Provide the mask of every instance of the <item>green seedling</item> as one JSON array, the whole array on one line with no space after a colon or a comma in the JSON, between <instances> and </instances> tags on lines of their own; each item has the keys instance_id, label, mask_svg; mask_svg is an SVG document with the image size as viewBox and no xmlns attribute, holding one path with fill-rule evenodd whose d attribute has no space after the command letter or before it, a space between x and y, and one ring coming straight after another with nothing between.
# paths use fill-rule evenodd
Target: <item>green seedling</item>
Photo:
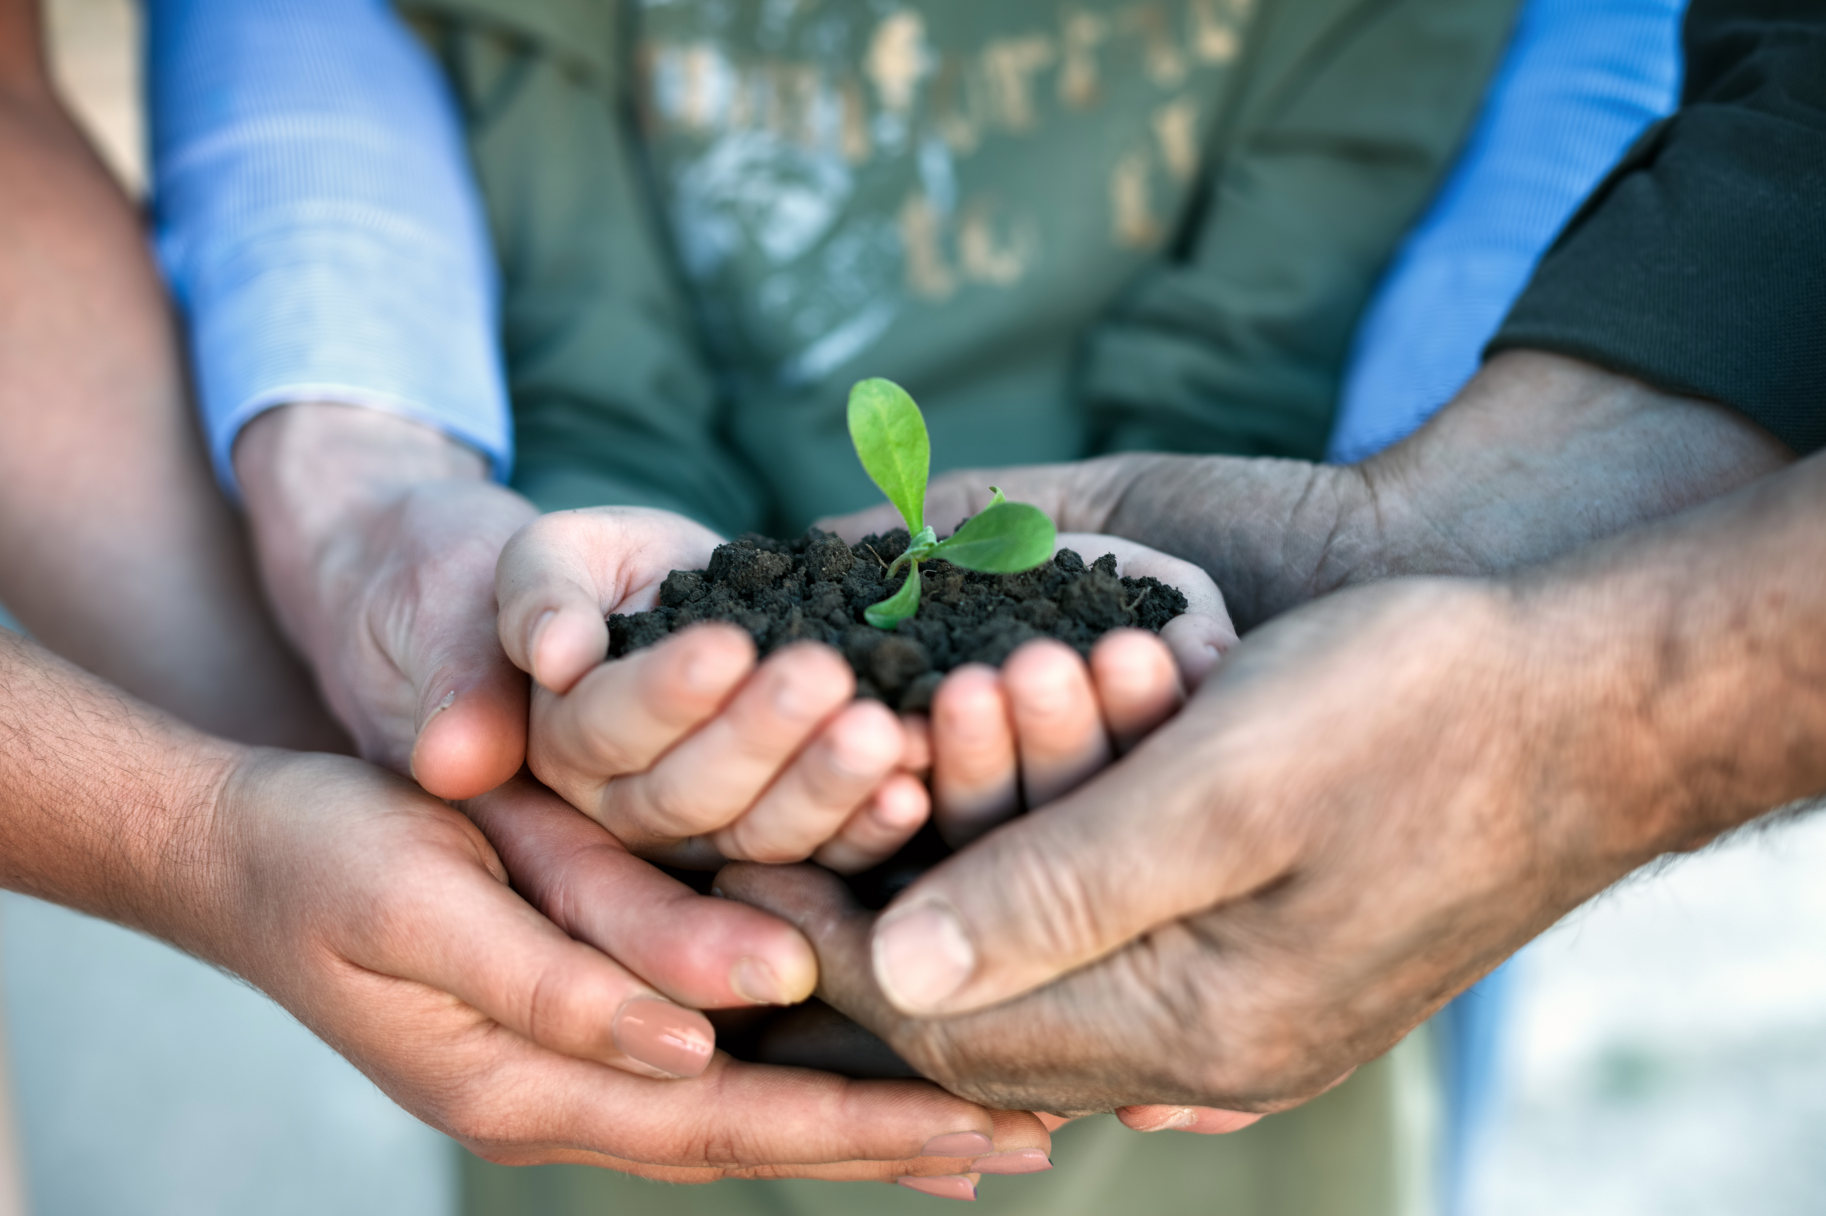
<instances>
[{"instance_id":1,"label":"green seedling","mask_svg":"<svg viewBox=\"0 0 1826 1216\"><path fill-rule=\"evenodd\" d=\"M920 595L920 562L940 558L970 570L994 573L1014 573L1040 566L1054 554L1055 526L1043 512L1029 504L1008 502L998 488L992 487L993 501L943 542L923 519L930 460L929 436L920 410L907 392L886 379L868 379L853 386L848 403L848 425L854 446L865 470L905 521L911 538L908 549L887 568L890 577L906 564L908 577L891 597L864 610L865 619L878 629L891 629L917 612Z\"/></svg>"}]
</instances>

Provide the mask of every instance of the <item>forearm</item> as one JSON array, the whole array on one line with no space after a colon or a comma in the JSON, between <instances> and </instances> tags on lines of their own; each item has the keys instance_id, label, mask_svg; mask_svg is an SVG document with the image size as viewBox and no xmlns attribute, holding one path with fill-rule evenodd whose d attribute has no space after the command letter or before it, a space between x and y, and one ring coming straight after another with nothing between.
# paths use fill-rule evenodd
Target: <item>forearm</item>
<instances>
[{"instance_id":1,"label":"forearm","mask_svg":"<svg viewBox=\"0 0 1826 1216\"><path fill-rule=\"evenodd\" d=\"M33 4L0 6L0 353L0 598L42 642L132 692L213 731L251 741L333 749L338 735L317 705L307 678L266 617L235 520L209 482L187 400L175 328L134 210L58 104L37 61Z\"/></svg>"},{"instance_id":2,"label":"forearm","mask_svg":"<svg viewBox=\"0 0 1826 1216\"><path fill-rule=\"evenodd\" d=\"M0 885L172 938L177 909L202 910L219 891L206 851L218 794L241 753L238 748L185 727L16 635L0 631L0 816L6 846L0 850Z\"/></svg>"},{"instance_id":3,"label":"forearm","mask_svg":"<svg viewBox=\"0 0 1826 1216\"><path fill-rule=\"evenodd\" d=\"M1826 543L1819 526L1826 513L1826 457L1817 456L1718 502L1505 580L1525 660L1512 669L1534 684L1514 690L1523 729L1539 740L1537 779L1563 793L1540 803L1574 832L1578 854L1624 859L1628 869L1666 851L1694 848L1770 809L1826 792Z\"/></svg>"},{"instance_id":4,"label":"forearm","mask_svg":"<svg viewBox=\"0 0 1826 1216\"><path fill-rule=\"evenodd\" d=\"M1336 466L1231 458L1127 457L1103 464L1084 526L1128 536L1203 565L1223 590L1238 627L1249 627L1316 596L1356 583L1408 574L1489 575L1532 564L1732 491L1793 461L1793 453L1749 420L1723 407L1657 392L1635 381L1557 356L1518 352L1494 358L1445 410L1413 437L1358 466Z\"/></svg>"}]
</instances>

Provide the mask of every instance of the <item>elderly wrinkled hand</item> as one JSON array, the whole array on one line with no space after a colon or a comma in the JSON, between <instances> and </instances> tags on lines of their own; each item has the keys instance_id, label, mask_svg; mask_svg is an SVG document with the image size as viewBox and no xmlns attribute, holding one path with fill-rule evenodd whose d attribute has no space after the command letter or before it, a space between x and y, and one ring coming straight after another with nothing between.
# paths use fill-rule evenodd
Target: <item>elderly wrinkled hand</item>
<instances>
[{"instance_id":1,"label":"elderly wrinkled hand","mask_svg":"<svg viewBox=\"0 0 1826 1216\"><path fill-rule=\"evenodd\" d=\"M1554 773L1530 759L1527 705L1501 692L1537 653L1500 598L1482 584L1414 581L1344 593L1281 619L1242 642L1188 707L1113 767L1041 813L1008 823L922 877L876 918L857 907L837 884L815 871L730 867L718 887L799 924L820 953L820 997L872 1029L924 1075L984 1103L1069 1113L1158 1104L1263 1112L1302 1102L1377 1055L1619 870L1579 856L1575 827L1554 816Z\"/></svg>"}]
</instances>

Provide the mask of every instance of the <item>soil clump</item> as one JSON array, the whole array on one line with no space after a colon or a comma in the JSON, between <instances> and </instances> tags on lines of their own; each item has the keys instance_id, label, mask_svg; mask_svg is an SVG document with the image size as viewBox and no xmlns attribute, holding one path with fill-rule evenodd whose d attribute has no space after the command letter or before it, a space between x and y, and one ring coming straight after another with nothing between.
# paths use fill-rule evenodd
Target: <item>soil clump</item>
<instances>
[{"instance_id":1,"label":"soil clump","mask_svg":"<svg viewBox=\"0 0 1826 1216\"><path fill-rule=\"evenodd\" d=\"M941 559L924 562L919 612L890 633L866 624L862 613L900 588L905 569L888 578L887 567L910 543L906 529L870 536L855 547L815 528L789 542L748 534L716 548L706 571L672 571L660 589L658 606L647 612L609 617L609 658L618 658L698 621L724 620L747 629L762 655L799 640L829 643L844 654L856 674L858 695L878 699L901 711L924 710L944 673L970 661L998 665L1019 645L1034 638L1053 637L1087 656L1096 639L1113 627L1138 627L1156 632L1188 606L1181 592L1155 579L1119 577L1113 554L1089 563L1067 549L1039 568L1016 574L990 574L965 570Z\"/></svg>"}]
</instances>

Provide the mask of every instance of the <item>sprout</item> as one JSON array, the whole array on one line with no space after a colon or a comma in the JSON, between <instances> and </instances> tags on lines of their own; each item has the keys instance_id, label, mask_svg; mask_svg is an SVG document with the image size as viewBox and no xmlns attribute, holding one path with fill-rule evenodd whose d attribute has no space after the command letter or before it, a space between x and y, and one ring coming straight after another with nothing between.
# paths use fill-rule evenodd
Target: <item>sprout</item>
<instances>
[{"instance_id":1,"label":"sprout","mask_svg":"<svg viewBox=\"0 0 1826 1216\"><path fill-rule=\"evenodd\" d=\"M888 567L890 578L904 563L910 567L904 583L891 597L864 610L865 619L876 628L891 629L917 612L920 594L919 562L939 557L966 569L994 573L1014 573L1039 566L1052 556L1056 532L1050 519L1034 505L1007 501L999 488L992 487L992 502L942 542L923 517L930 462L930 442L922 414L912 398L900 386L883 379L869 379L854 385L848 402L848 424L852 440L864 469L906 522L910 537L909 548Z\"/></svg>"}]
</instances>

